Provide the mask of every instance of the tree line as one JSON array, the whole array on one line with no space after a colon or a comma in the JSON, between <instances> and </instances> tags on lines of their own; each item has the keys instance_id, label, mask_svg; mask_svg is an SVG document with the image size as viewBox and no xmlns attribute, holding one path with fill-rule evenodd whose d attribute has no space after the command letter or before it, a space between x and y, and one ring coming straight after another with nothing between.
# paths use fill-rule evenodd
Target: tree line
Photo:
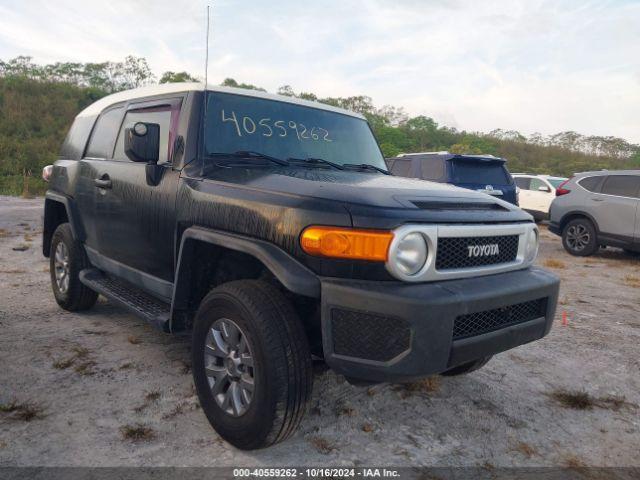
<instances>
[{"instance_id":1,"label":"tree line","mask_svg":"<svg viewBox=\"0 0 640 480\"><path fill-rule=\"evenodd\" d=\"M0 60L0 194L41 193L46 187L39 179L40 168L55 161L60 146L75 115L91 103L108 94L153 83L185 82L200 80L187 72L166 71L158 79L143 57L127 56L122 62L81 63L77 62L60 62L44 65L35 64L30 57L20 56L6 61ZM616 137L589 136L570 131L546 136L538 134L526 136L517 131L500 129L487 133L465 131L441 125L428 116L409 116L403 108L389 105L377 107L367 95L344 97L320 97L310 92L296 92L290 85L283 85L276 93L345 108L363 114L369 122L385 156L390 157L401 153L448 150L455 153L490 154L506 158L511 171L568 175L575 172L596 169L640 168L640 146ZM261 87L227 78L221 85L266 91Z\"/></svg>"}]
</instances>

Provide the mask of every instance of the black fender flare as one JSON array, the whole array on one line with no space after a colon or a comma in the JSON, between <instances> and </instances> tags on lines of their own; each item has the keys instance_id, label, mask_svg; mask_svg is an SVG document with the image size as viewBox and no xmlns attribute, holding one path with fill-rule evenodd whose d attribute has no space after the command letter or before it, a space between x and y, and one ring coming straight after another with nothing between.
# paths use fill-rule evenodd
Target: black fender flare
<instances>
[{"instance_id":1,"label":"black fender flare","mask_svg":"<svg viewBox=\"0 0 640 480\"><path fill-rule=\"evenodd\" d=\"M76 205L71 198L63 194L52 191L46 191L45 198L43 225L43 256L49 257L50 240L57 225L54 221L53 216L53 203L62 204L66 212L66 215L71 228L74 239L83 242L86 236L79 212Z\"/></svg>"},{"instance_id":2,"label":"black fender flare","mask_svg":"<svg viewBox=\"0 0 640 480\"><path fill-rule=\"evenodd\" d=\"M263 263L280 282L285 288L293 293L314 298L320 298L321 285L318 276L293 257L274 244L258 239L222 231L193 226L185 230L182 234L176 268L174 288L171 311L186 309L190 288L189 265L192 260L195 242L205 242L225 248L242 252L252 256Z\"/></svg>"}]
</instances>

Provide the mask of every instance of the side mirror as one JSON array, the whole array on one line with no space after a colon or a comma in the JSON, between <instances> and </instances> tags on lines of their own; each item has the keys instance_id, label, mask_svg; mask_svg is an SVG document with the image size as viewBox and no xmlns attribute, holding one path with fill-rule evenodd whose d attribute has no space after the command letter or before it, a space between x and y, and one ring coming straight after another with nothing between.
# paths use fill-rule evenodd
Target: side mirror
<instances>
[{"instance_id":1,"label":"side mirror","mask_svg":"<svg viewBox=\"0 0 640 480\"><path fill-rule=\"evenodd\" d=\"M537 188L539 191L544 192L550 193L551 191L551 189L547 186L541 186Z\"/></svg>"},{"instance_id":2,"label":"side mirror","mask_svg":"<svg viewBox=\"0 0 640 480\"><path fill-rule=\"evenodd\" d=\"M125 129L124 146L125 153L129 159L135 162L145 162L152 165L157 163L159 158L160 130L160 125L152 123L138 122L133 127Z\"/></svg>"}]
</instances>

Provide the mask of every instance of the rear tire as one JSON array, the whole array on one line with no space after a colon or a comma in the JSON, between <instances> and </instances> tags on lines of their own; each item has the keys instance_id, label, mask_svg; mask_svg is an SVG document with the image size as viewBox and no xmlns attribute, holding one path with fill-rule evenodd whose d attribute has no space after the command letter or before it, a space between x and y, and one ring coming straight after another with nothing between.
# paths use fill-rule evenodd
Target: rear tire
<instances>
[{"instance_id":1,"label":"rear tire","mask_svg":"<svg viewBox=\"0 0 640 480\"><path fill-rule=\"evenodd\" d=\"M51 239L50 258L50 272L52 288L56 302L64 309L68 311L79 311L91 308L98 298L98 294L81 283L79 276L80 271L89 267L90 265L83 246L79 241L75 240L69 223L63 223L57 227Z\"/></svg>"},{"instance_id":2,"label":"rear tire","mask_svg":"<svg viewBox=\"0 0 640 480\"><path fill-rule=\"evenodd\" d=\"M599 248L596 230L592 222L586 218L577 218L567 223L562 232L562 240L563 246L568 253L575 256L589 256L596 252Z\"/></svg>"},{"instance_id":3,"label":"rear tire","mask_svg":"<svg viewBox=\"0 0 640 480\"><path fill-rule=\"evenodd\" d=\"M278 289L267 283L255 280L242 280L227 283L215 288L203 299L196 315L193 333L192 361L194 382L202 408L211 425L223 439L240 449L249 450L263 448L284 440L295 432L304 414L312 389L313 374L310 350L304 329L292 305Z\"/></svg>"},{"instance_id":4,"label":"rear tire","mask_svg":"<svg viewBox=\"0 0 640 480\"><path fill-rule=\"evenodd\" d=\"M481 368L489 362L492 356L487 357L483 358L470 362L463 364L441 373L441 375L446 376L456 376L470 373L477 370Z\"/></svg>"}]
</instances>

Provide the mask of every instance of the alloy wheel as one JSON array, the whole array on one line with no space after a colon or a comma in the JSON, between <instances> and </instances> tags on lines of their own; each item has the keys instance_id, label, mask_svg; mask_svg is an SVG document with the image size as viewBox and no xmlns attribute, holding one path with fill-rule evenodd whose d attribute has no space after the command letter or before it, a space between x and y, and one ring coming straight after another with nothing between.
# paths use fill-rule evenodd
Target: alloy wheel
<instances>
[{"instance_id":1,"label":"alloy wheel","mask_svg":"<svg viewBox=\"0 0 640 480\"><path fill-rule=\"evenodd\" d=\"M255 373L253 356L245 335L241 328L232 320L225 318L220 318L214 322L210 328L205 342L204 355L205 371L211 392L218 406L229 415L236 417L243 415L249 407L253 398Z\"/></svg>"},{"instance_id":2,"label":"alloy wheel","mask_svg":"<svg viewBox=\"0 0 640 480\"><path fill-rule=\"evenodd\" d=\"M54 272L56 284L58 289L62 294L66 293L69 287L69 252L67 247L64 242L59 242L56 247L54 258Z\"/></svg>"},{"instance_id":3,"label":"alloy wheel","mask_svg":"<svg viewBox=\"0 0 640 480\"><path fill-rule=\"evenodd\" d=\"M581 251L585 249L588 245L590 241L590 233L584 225L577 224L569 227L567 231L566 241L570 248L576 251Z\"/></svg>"}]
</instances>

